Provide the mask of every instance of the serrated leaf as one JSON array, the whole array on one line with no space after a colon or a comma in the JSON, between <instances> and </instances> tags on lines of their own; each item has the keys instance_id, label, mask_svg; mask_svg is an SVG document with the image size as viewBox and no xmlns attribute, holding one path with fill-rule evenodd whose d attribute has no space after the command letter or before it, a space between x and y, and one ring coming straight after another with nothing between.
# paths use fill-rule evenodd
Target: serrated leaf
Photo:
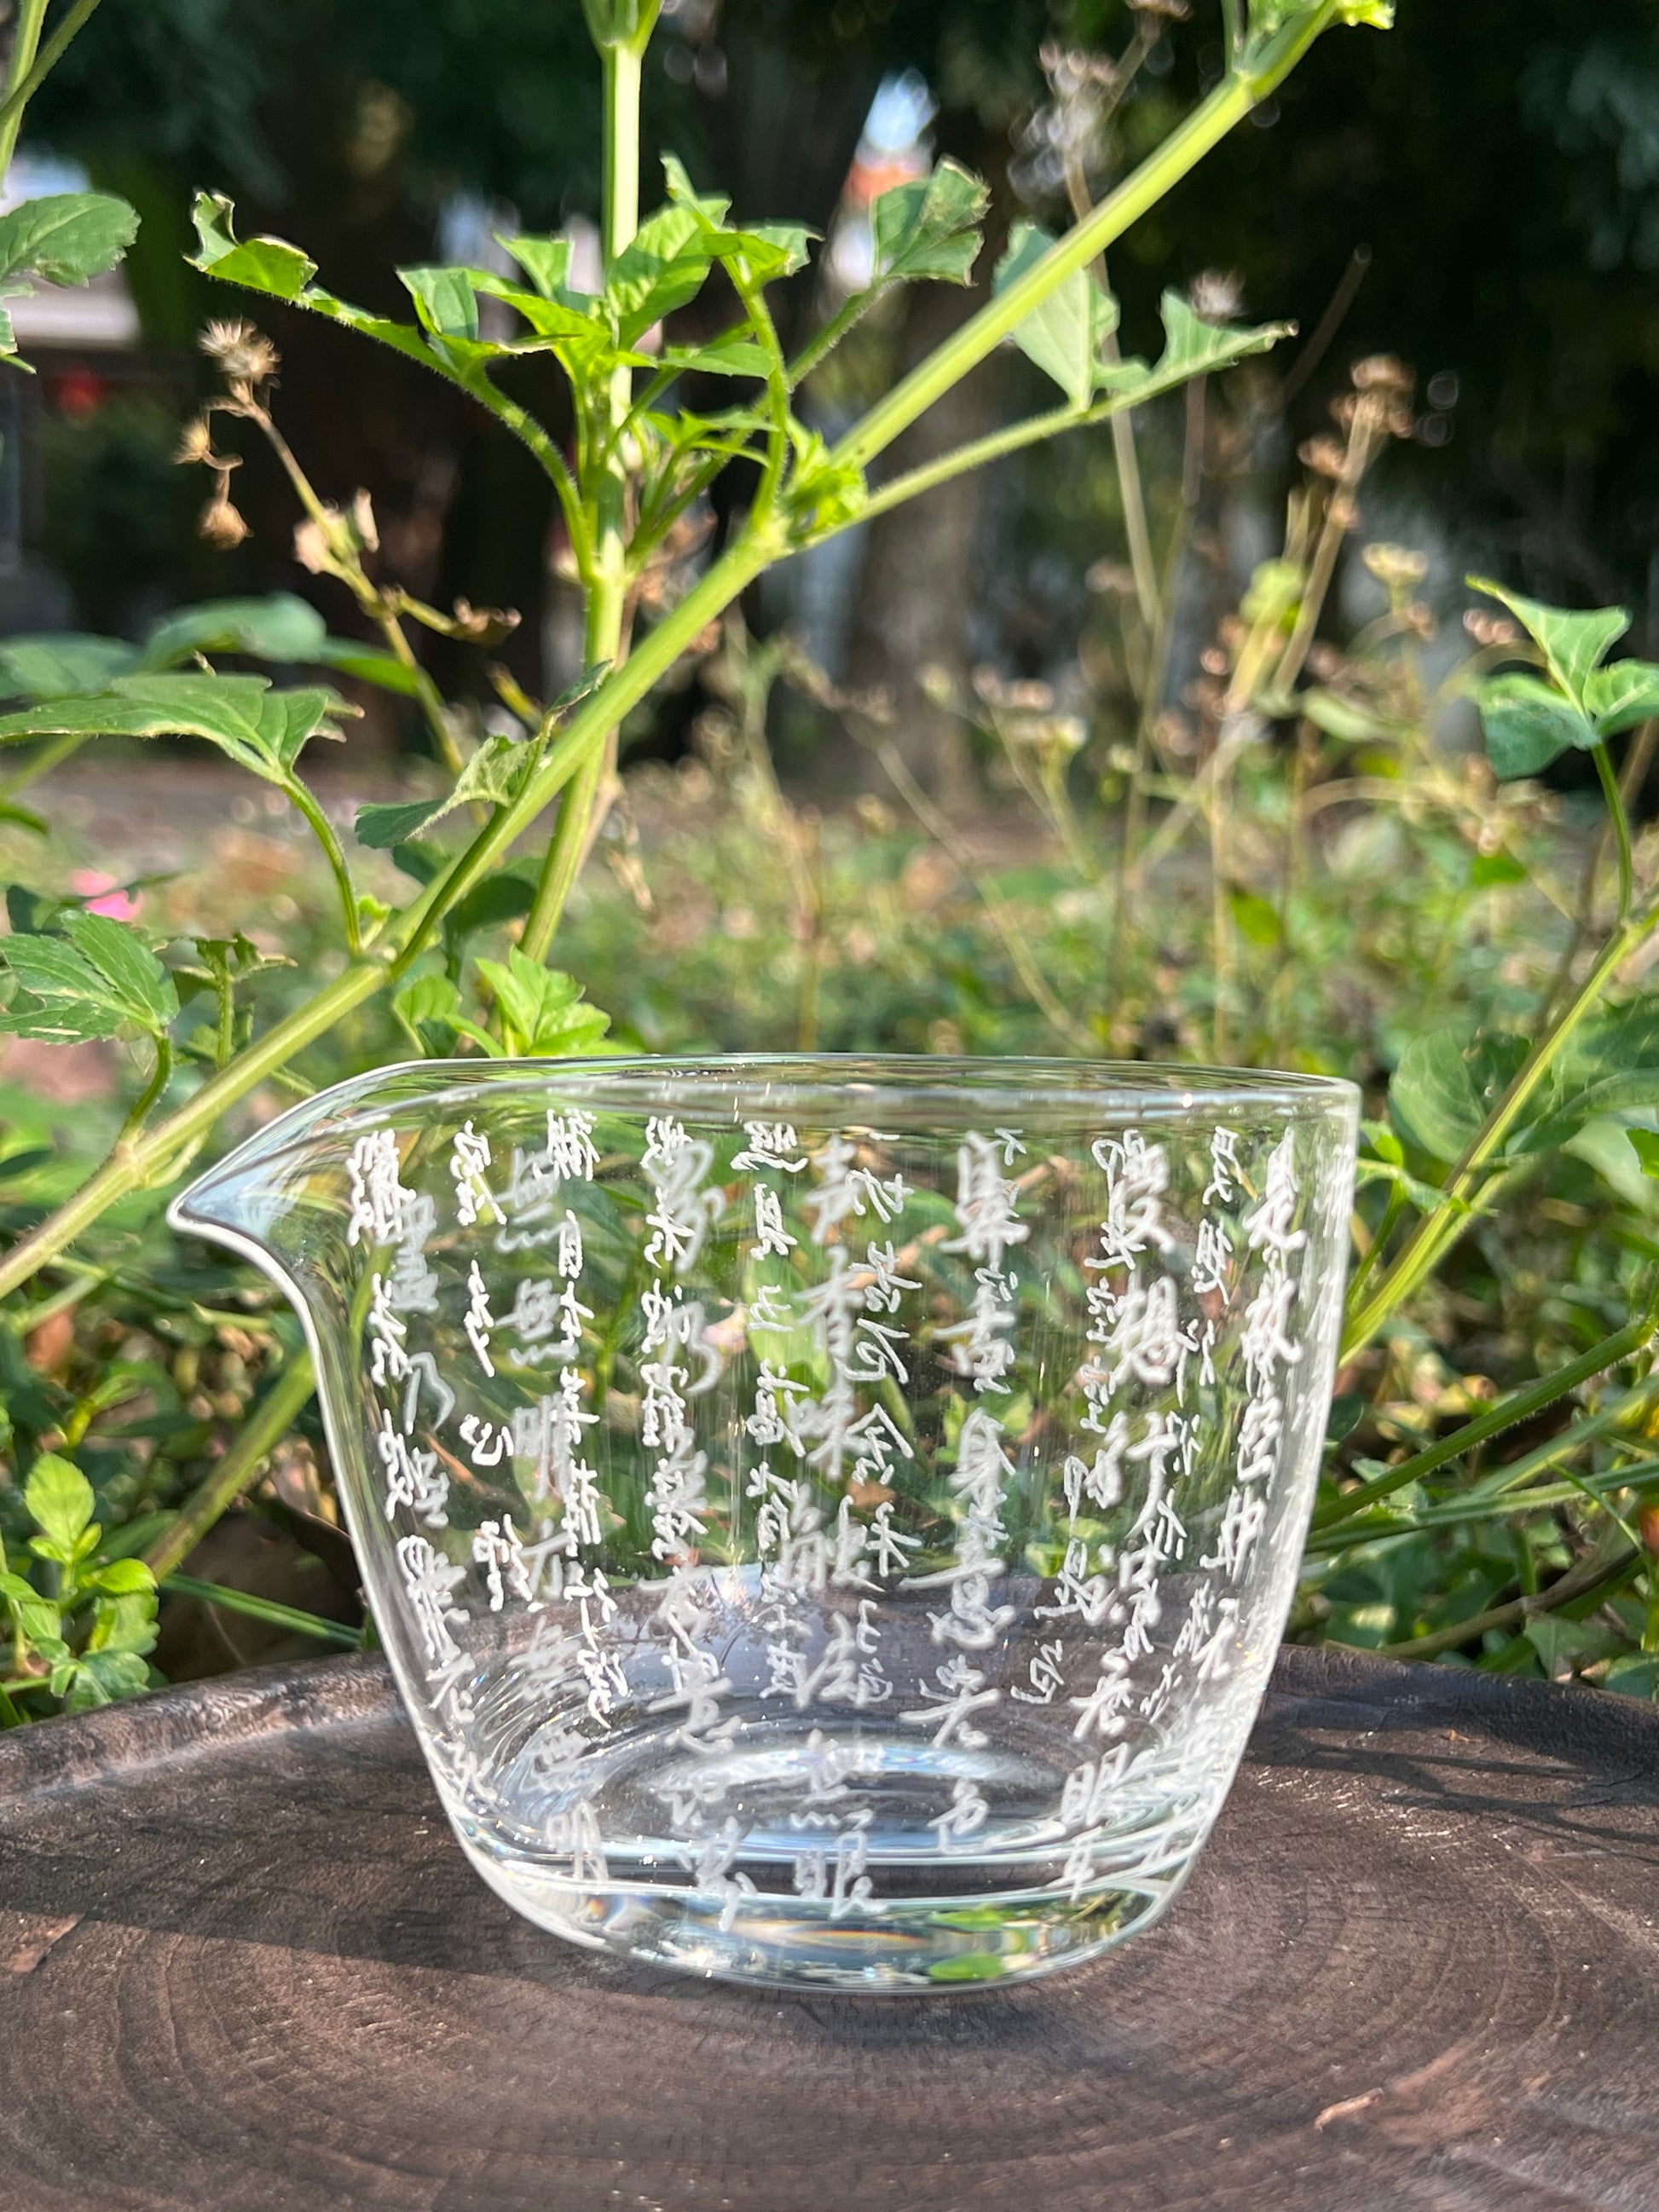
<instances>
[{"instance_id":1,"label":"serrated leaf","mask_svg":"<svg viewBox=\"0 0 1659 2212\"><path fill-rule=\"evenodd\" d=\"M447 974L423 975L410 981L395 994L392 1000L393 1011L416 1036L421 1038L423 1051L428 1048L421 1027L428 1023L453 1031L462 1011L459 988Z\"/></svg>"},{"instance_id":2,"label":"serrated leaf","mask_svg":"<svg viewBox=\"0 0 1659 2212\"><path fill-rule=\"evenodd\" d=\"M191 212L198 243L197 253L185 258L204 272L288 301L296 301L316 272L316 264L299 248L278 238L265 235L238 242L234 229L234 203L222 193L198 192Z\"/></svg>"},{"instance_id":3,"label":"serrated leaf","mask_svg":"<svg viewBox=\"0 0 1659 2212\"><path fill-rule=\"evenodd\" d=\"M1164 349L1157 363L1150 367L1138 356L1100 366L1096 382L1109 394L1134 402L1176 387L1200 374L1213 374L1246 357L1263 353L1295 331L1294 324L1277 323L1255 326L1215 325L1199 316L1183 295L1171 289L1162 295L1161 314L1165 337Z\"/></svg>"},{"instance_id":4,"label":"serrated leaf","mask_svg":"<svg viewBox=\"0 0 1659 2212\"><path fill-rule=\"evenodd\" d=\"M693 211L705 225L717 228L723 224L730 209L730 200L720 196L698 195L681 160L672 153L665 153L660 159L670 202Z\"/></svg>"},{"instance_id":5,"label":"serrated leaf","mask_svg":"<svg viewBox=\"0 0 1659 2212\"><path fill-rule=\"evenodd\" d=\"M1626 659L1595 670L1585 679L1582 694L1583 708L1602 739L1620 733L1659 714L1659 665L1638 659Z\"/></svg>"},{"instance_id":6,"label":"serrated leaf","mask_svg":"<svg viewBox=\"0 0 1659 2212\"><path fill-rule=\"evenodd\" d=\"M308 602L292 593L277 593L261 598L230 599L206 602L179 610L155 624L147 636L137 667L143 672L161 672L187 660L194 654L233 652L278 662L304 663L319 659L328 635L322 617Z\"/></svg>"},{"instance_id":7,"label":"serrated leaf","mask_svg":"<svg viewBox=\"0 0 1659 2212\"><path fill-rule=\"evenodd\" d=\"M337 720L361 711L324 686L275 692L265 677L162 674L118 678L100 696L62 698L0 717L0 739L57 734L197 737L213 744L243 767L265 780L285 786L301 747L312 736L341 737Z\"/></svg>"},{"instance_id":8,"label":"serrated leaf","mask_svg":"<svg viewBox=\"0 0 1659 2212\"><path fill-rule=\"evenodd\" d=\"M480 958L477 965L492 991L501 1024L503 1046L508 1057L564 1057L592 1052L609 1027L609 1016L583 1003L581 988L570 975L547 969L514 945L505 963Z\"/></svg>"},{"instance_id":9,"label":"serrated leaf","mask_svg":"<svg viewBox=\"0 0 1659 2212\"><path fill-rule=\"evenodd\" d=\"M1538 645L1556 682L1576 706L1583 703L1584 684L1630 623L1629 612L1616 607L1581 612L1556 608L1532 599L1486 579L1471 575L1467 580L1470 587L1493 598L1510 611Z\"/></svg>"},{"instance_id":10,"label":"serrated leaf","mask_svg":"<svg viewBox=\"0 0 1659 2212\"><path fill-rule=\"evenodd\" d=\"M764 379L771 365L768 355L759 344L747 338L730 338L697 348L666 348L660 357L662 367L696 374L722 374Z\"/></svg>"},{"instance_id":11,"label":"serrated leaf","mask_svg":"<svg viewBox=\"0 0 1659 2212\"><path fill-rule=\"evenodd\" d=\"M79 285L114 266L137 232L139 217L126 200L106 193L79 192L47 196L26 201L0 217L0 281L33 275L58 285Z\"/></svg>"},{"instance_id":12,"label":"serrated leaf","mask_svg":"<svg viewBox=\"0 0 1659 2212\"><path fill-rule=\"evenodd\" d=\"M1496 775L1504 781L1536 775L1570 746L1586 750L1599 742L1596 728L1566 697L1538 678L1517 673L1491 679L1477 687L1474 694L1485 728L1488 754Z\"/></svg>"},{"instance_id":13,"label":"serrated leaf","mask_svg":"<svg viewBox=\"0 0 1659 2212\"><path fill-rule=\"evenodd\" d=\"M17 1000L0 1012L0 1032L46 1042L79 1042L118 1036L130 1017L95 969L64 939L47 936L13 936L4 943L8 966L31 1004Z\"/></svg>"},{"instance_id":14,"label":"serrated leaf","mask_svg":"<svg viewBox=\"0 0 1659 2212\"><path fill-rule=\"evenodd\" d=\"M1012 332L1014 343L1061 388L1075 408L1085 409L1093 394L1100 366L1099 344L1117 325L1118 307L1085 270L1073 271ZM994 292L1006 292L1042 259L1056 241L1036 226L1022 221L1012 227L1009 246L994 274Z\"/></svg>"},{"instance_id":15,"label":"serrated leaf","mask_svg":"<svg viewBox=\"0 0 1659 2212\"><path fill-rule=\"evenodd\" d=\"M939 163L929 176L900 184L878 196L870 207L877 279L900 282L930 280L968 283L981 246L979 228L989 203L988 189L977 177L948 157Z\"/></svg>"},{"instance_id":16,"label":"serrated leaf","mask_svg":"<svg viewBox=\"0 0 1659 2212\"><path fill-rule=\"evenodd\" d=\"M93 693L102 690L112 678L132 669L138 659L137 649L125 641L83 634L69 634L12 637L0 644L0 695L21 696L38 701Z\"/></svg>"},{"instance_id":17,"label":"serrated leaf","mask_svg":"<svg viewBox=\"0 0 1659 2212\"><path fill-rule=\"evenodd\" d=\"M73 1463L57 1455L45 1452L37 1458L24 1484L23 1502L36 1526L66 1553L70 1553L91 1522L95 1506L94 1492L83 1474Z\"/></svg>"},{"instance_id":18,"label":"serrated leaf","mask_svg":"<svg viewBox=\"0 0 1659 2212\"><path fill-rule=\"evenodd\" d=\"M178 993L167 969L132 928L112 917L81 911L66 914L64 925L74 946L104 980L115 1000L126 1009L128 1018L153 1035L162 1035L179 1012Z\"/></svg>"},{"instance_id":19,"label":"serrated leaf","mask_svg":"<svg viewBox=\"0 0 1659 2212\"><path fill-rule=\"evenodd\" d=\"M359 809L355 824L357 841L374 849L387 850L419 835L463 804L502 804L515 797L530 757L522 742L506 736L494 736L487 739L468 760L449 793L432 801L366 805Z\"/></svg>"},{"instance_id":20,"label":"serrated leaf","mask_svg":"<svg viewBox=\"0 0 1659 2212\"><path fill-rule=\"evenodd\" d=\"M58 1674L54 1674L53 1688L63 1698L66 1711L71 1714L92 1710L142 1693L149 1686L149 1671L143 1657L131 1652L112 1650L91 1653L73 1663L66 1671L68 1678L62 1689L58 1689Z\"/></svg>"}]
</instances>

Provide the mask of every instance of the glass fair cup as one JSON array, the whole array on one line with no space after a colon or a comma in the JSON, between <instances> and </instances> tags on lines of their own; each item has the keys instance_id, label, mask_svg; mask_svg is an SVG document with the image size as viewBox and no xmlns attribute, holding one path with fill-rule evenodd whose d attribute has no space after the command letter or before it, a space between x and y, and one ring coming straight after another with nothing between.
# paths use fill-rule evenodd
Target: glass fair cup
<instances>
[{"instance_id":1,"label":"glass fair cup","mask_svg":"<svg viewBox=\"0 0 1659 2212\"><path fill-rule=\"evenodd\" d=\"M446 1808L476 1869L514 1907L572 1941L696 1972L765 1983L887 1991L1018 1978L1085 1960L1149 1923L1176 1893L1229 1790L1285 1624L1316 1477L1339 1330L1358 1106L1352 1085L1327 1079L1039 1061L757 1058L421 1064L342 1084L270 1125L176 1201L171 1218L253 1259L295 1300L315 1356L328 1440L374 1615Z\"/></svg>"}]
</instances>

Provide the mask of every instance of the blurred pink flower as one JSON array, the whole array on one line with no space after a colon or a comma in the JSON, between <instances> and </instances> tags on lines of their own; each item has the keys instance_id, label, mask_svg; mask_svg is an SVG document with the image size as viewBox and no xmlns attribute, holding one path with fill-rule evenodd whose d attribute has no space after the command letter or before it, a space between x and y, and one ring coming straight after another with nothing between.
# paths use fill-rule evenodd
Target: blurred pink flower
<instances>
[{"instance_id":1,"label":"blurred pink flower","mask_svg":"<svg viewBox=\"0 0 1659 2212\"><path fill-rule=\"evenodd\" d=\"M70 879L71 889L86 901L86 910L93 914L124 921L134 920L139 912L139 900L117 885L116 878L95 870L74 871Z\"/></svg>"}]
</instances>

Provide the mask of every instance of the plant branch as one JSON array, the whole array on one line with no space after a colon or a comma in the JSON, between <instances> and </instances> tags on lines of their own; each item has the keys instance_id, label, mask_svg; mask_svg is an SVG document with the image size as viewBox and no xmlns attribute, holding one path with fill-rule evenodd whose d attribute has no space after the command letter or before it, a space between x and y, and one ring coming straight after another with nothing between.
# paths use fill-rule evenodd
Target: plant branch
<instances>
[{"instance_id":1,"label":"plant branch","mask_svg":"<svg viewBox=\"0 0 1659 2212\"><path fill-rule=\"evenodd\" d=\"M93 9L80 0L37 61L37 54L48 0L21 0L7 71L4 101L0 104L0 180L10 166L27 100Z\"/></svg>"},{"instance_id":2,"label":"plant branch","mask_svg":"<svg viewBox=\"0 0 1659 2212\"><path fill-rule=\"evenodd\" d=\"M274 1449L286 1434L313 1393L314 1373L309 1352L302 1352L291 1360L250 1413L222 1459L190 1498L167 1528L143 1556L159 1581L172 1573L254 1480Z\"/></svg>"},{"instance_id":3,"label":"plant branch","mask_svg":"<svg viewBox=\"0 0 1659 2212\"><path fill-rule=\"evenodd\" d=\"M1591 750L1601 781L1617 848L1620 885L1618 916L1620 924L1627 920L1634 893L1634 878L1631 829L1620 783L1613 772L1605 744L1598 744Z\"/></svg>"},{"instance_id":4,"label":"plant branch","mask_svg":"<svg viewBox=\"0 0 1659 2212\"><path fill-rule=\"evenodd\" d=\"M1147 160L1018 278L957 330L866 414L831 451L836 465L864 468L1016 329L1068 276L1085 268L1160 200L1283 81L1335 16L1337 0L1319 0L1319 4L1263 41L1253 67L1225 77Z\"/></svg>"},{"instance_id":5,"label":"plant branch","mask_svg":"<svg viewBox=\"0 0 1659 2212\"><path fill-rule=\"evenodd\" d=\"M349 950L353 957L362 953L362 946L356 892L343 848L319 800L298 776L292 776L282 787L306 820L325 856L333 877L343 912Z\"/></svg>"}]
</instances>

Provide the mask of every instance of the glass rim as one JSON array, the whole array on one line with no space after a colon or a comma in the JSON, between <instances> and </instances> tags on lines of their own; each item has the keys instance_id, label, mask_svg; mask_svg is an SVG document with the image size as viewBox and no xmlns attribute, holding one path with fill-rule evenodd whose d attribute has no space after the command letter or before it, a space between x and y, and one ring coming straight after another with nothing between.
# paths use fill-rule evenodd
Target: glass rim
<instances>
[{"instance_id":1,"label":"glass rim","mask_svg":"<svg viewBox=\"0 0 1659 2212\"><path fill-rule=\"evenodd\" d=\"M374 1128L417 1103L422 1111L465 1110L507 1090L562 1087L571 1104L599 1111L672 1113L696 1121L799 1119L853 1129L897 1121L892 1135L963 1130L988 1117L1021 1110L1028 1118L1084 1127L1177 1126L1189 1119L1274 1110L1285 1120L1354 1129L1361 1097L1358 1085L1338 1076L1148 1062L1048 1057L799 1053L684 1055L623 1054L560 1058L417 1060L386 1064L299 1103L245 1139L176 1197L167 1212L175 1228L198 1225L192 1199L208 1186L313 1139L327 1129Z\"/></svg>"}]
</instances>

